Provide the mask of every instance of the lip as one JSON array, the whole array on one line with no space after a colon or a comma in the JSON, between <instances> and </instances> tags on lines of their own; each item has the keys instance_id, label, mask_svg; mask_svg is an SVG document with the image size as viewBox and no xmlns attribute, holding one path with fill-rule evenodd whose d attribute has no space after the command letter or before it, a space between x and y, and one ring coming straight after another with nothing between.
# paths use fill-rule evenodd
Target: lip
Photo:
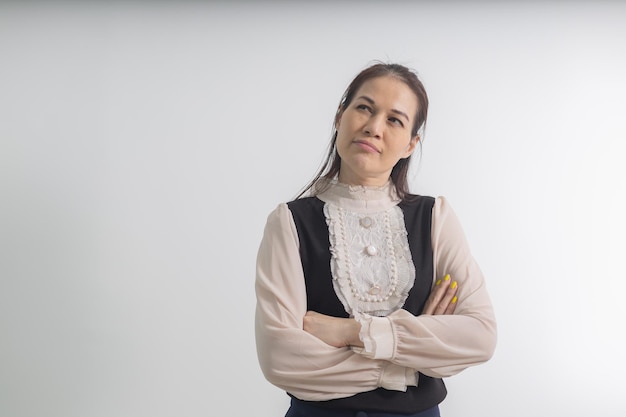
<instances>
[{"instance_id":1,"label":"lip","mask_svg":"<svg viewBox=\"0 0 626 417\"><path fill-rule=\"evenodd\" d=\"M357 139L352 142L354 143L360 147L360 148L370 152L380 153L380 150L373 144L367 141Z\"/></svg>"}]
</instances>

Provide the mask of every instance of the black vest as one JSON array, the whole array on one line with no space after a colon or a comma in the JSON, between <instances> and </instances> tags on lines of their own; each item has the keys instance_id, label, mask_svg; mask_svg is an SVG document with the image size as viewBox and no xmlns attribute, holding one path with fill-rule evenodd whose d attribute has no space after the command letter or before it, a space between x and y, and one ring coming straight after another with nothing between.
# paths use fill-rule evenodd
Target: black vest
<instances>
[{"instance_id":1,"label":"black vest","mask_svg":"<svg viewBox=\"0 0 626 417\"><path fill-rule=\"evenodd\" d=\"M289 202L288 206L292 214L298 234L301 260L304 273L307 296L307 309L335 317L350 317L337 297L333 287L330 265L331 260L328 228L323 210L324 202L315 197L308 197ZM409 245L416 272L415 282L402 309L419 316L431 291L433 272L433 260L431 234L432 209L435 200L431 197L415 196L398 204L403 211ZM307 402L312 405L335 409L373 411L410 414L431 408L443 401L447 393L444 383L441 379L429 377L420 373L417 387L408 387L406 392L388 390L380 388L349 397L325 401Z\"/></svg>"}]
</instances>

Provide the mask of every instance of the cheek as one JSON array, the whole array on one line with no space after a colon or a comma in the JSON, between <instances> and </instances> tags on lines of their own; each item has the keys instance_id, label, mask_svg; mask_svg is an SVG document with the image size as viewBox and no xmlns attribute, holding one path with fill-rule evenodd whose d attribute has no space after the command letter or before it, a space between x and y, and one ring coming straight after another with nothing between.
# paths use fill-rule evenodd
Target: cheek
<instances>
[{"instance_id":1,"label":"cheek","mask_svg":"<svg viewBox=\"0 0 626 417\"><path fill-rule=\"evenodd\" d=\"M347 148L347 144L346 142L341 135L338 135L336 143L336 146L337 152L342 159L344 157L345 149Z\"/></svg>"},{"instance_id":2,"label":"cheek","mask_svg":"<svg viewBox=\"0 0 626 417\"><path fill-rule=\"evenodd\" d=\"M344 123L337 131L337 137L336 141L337 145L338 148L343 147L345 147L350 140L350 137Z\"/></svg>"},{"instance_id":3,"label":"cheek","mask_svg":"<svg viewBox=\"0 0 626 417\"><path fill-rule=\"evenodd\" d=\"M406 142L404 139L394 147L394 151L393 153L395 158L399 160L405 158L407 153L410 149L411 145L411 141L410 140L406 140Z\"/></svg>"}]
</instances>

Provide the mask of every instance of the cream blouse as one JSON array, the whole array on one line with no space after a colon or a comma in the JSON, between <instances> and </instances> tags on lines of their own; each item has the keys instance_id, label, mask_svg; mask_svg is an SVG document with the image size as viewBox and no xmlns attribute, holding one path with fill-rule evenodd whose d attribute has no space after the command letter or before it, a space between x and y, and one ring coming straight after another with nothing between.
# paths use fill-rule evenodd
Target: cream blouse
<instances>
[{"instance_id":1,"label":"cream blouse","mask_svg":"<svg viewBox=\"0 0 626 417\"><path fill-rule=\"evenodd\" d=\"M482 273L472 256L460 224L445 198L439 196L434 203L431 229L434 270L433 281L449 274L459 285L457 306L454 315L414 315L401 308L407 292L398 290L399 297L384 297L388 288L397 287L398 283L410 287L414 278L413 264L403 255L406 231L387 237L388 245L401 264L396 274L389 273L385 282L358 281L359 291L343 291L335 284L335 289L346 310L362 324L360 335L365 349L332 347L302 329L307 306L305 283L299 252L299 242L295 225L287 204L282 203L269 215L258 253L256 273L256 342L260 366L268 381L302 400L319 401L345 397L381 387L392 390L406 391L407 386L418 385L417 372L433 377L446 377L486 361L492 356L496 342L496 323ZM351 187L340 184L335 184L317 197L325 203L324 210L330 230L332 261L341 260L341 242L333 238L333 230L341 227L349 229L358 241L364 238L354 214L365 215L378 223L390 222L394 224L389 230L397 230L398 225L404 227L402 212L397 206L399 201L390 188ZM383 226L378 243L365 248L365 262L368 252L380 250L385 238ZM372 302L385 306L372 313L360 310ZM331 265L333 278L350 286L347 276L338 279L337 266ZM354 293L367 295L359 297L350 297ZM373 296L366 301L368 292Z\"/></svg>"}]
</instances>

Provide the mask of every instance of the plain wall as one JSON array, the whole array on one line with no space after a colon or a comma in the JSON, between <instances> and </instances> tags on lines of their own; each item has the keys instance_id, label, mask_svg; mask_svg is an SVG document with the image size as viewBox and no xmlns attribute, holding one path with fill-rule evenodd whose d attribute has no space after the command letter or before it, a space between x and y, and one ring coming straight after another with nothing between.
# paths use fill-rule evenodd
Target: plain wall
<instances>
[{"instance_id":1,"label":"plain wall","mask_svg":"<svg viewBox=\"0 0 626 417\"><path fill-rule=\"evenodd\" d=\"M282 416L287 408L288 396L265 381L257 364L253 329L255 257L267 215L280 202L292 199L318 168L325 150L338 100L352 76L374 60L395 61L417 69L432 100L421 161L412 168L411 187L415 193L447 196L461 220L474 253L486 276L499 323L499 341L494 359L446 380L450 394L442 406L443 416L624 416L626 403L621 386L625 368L624 245L626 104L626 5L622 2L271 2L161 2L0 2L0 415L10 417L213 416L217 410L234 409L224 415Z\"/></svg>"}]
</instances>

